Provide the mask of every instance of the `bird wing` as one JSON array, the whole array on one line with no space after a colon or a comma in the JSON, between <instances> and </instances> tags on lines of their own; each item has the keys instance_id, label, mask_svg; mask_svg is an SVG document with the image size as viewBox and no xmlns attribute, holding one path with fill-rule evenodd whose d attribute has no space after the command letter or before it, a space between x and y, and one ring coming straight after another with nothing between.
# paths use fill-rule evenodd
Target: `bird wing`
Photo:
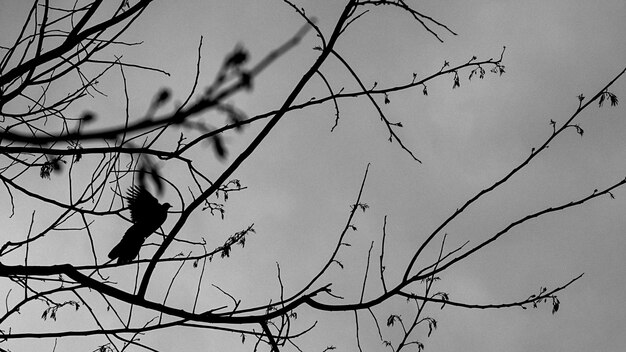
<instances>
[{"instance_id":1,"label":"bird wing","mask_svg":"<svg viewBox=\"0 0 626 352\"><path fill-rule=\"evenodd\" d=\"M127 199L129 208L131 213L131 219L135 224L151 222L154 214L160 210L160 205L157 199L153 196L143 187L133 186L128 190L126 199Z\"/></svg>"}]
</instances>

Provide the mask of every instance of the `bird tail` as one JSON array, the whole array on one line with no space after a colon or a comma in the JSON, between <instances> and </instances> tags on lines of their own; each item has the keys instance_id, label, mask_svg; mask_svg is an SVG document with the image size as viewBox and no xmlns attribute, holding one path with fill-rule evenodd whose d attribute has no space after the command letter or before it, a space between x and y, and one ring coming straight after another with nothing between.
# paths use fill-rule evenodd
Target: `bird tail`
<instances>
[{"instance_id":1,"label":"bird tail","mask_svg":"<svg viewBox=\"0 0 626 352\"><path fill-rule=\"evenodd\" d=\"M111 259L115 259L119 257L120 255L119 250L120 252L120 245L119 243L109 252L108 257Z\"/></svg>"}]
</instances>

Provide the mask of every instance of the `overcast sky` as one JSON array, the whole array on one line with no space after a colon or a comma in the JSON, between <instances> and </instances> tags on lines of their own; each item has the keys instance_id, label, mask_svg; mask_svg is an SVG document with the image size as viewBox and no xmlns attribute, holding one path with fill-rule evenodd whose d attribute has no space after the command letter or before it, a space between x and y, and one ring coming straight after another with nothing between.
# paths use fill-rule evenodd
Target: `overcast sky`
<instances>
[{"instance_id":1,"label":"overcast sky","mask_svg":"<svg viewBox=\"0 0 626 352\"><path fill-rule=\"evenodd\" d=\"M363 199L371 208L356 218L357 231L347 239L353 246L342 250L338 257L350 265L343 271L336 268L328 278L336 280L336 294L357 300L368 248L373 239L379 248L384 215L388 215L386 252L389 280L397 279L420 241L469 198L515 166L551 134L550 119L562 123L577 109L577 95L591 96L626 66L626 4L623 0L581 1L414 1L416 8L448 25L458 36L438 30L444 42L440 43L411 18L395 10L377 7L351 26L336 48L353 66L368 87L378 81L379 87L408 83L415 72L419 78L439 70L446 59L454 65L467 61L474 55L481 59L499 57L504 45L506 74L467 81L468 72L461 72L461 87L453 90L451 75L428 85L428 97L420 89L389 95L391 103L383 107L390 118L403 123L402 140L424 163L416 163L394 143L387 143L386 129L366 99L340 101L341 120L333 133L334 107L330 104L290 113L235 176L249 188L228 201L226 221L196 219L182 232L187 239L204 236L217 247L231 233L254 223L258 233L226 262L213 264L210 280L253 305L277 297L276 262L280 263L286 290L292 293L324 264L346 219L367 164L371 164ZM578 208L540 218L521 226L443 276L436 289L448 292L452 300L480 304L508 302L523 299L545 287L556 287L585 272L584 277L560 295L561 309L553 316L549 304L536 309L472 310L433 307L429 314L438 320L439 329L428 339L424 330L419 337L429 351L617 351L626 346L626 223L626 190L618 190L614 200L604 196ZM171 87L177 99L182 100L192 84L199 38L204 35L202 72L209 81L226 53L239 42L251 51L253 61L280 44L302 26L302 20L280 0L210 1L155 1L125 38L145 41L140 48L118 49L126 61L161 67L171 73L171 77L128 71L132 113L140 115L160 87ZM577 120L585 131L582 139L574 129L557 139L547 151L504 187L472 207L446 229L450 246L469 240L474 244L531 212L577 199L626 176L626 118L623 104L615 108L591 108ZM316 56L314 35L310 36L261 75L250 94L244 93L231 100L251 116L276 108ZM339 351L355 351L352 314L313 318L307 309L300 314L304 323L320 318L320 328L302 343L305 351L321 351L328 345L336 345ZM164 350L219 349L221 344L197 331L188 335L188 347L174 344L167 334L148 335L144 341ZM298 1L328 34L345 1ZM321 69L337 91L359 89L336 61L330 59ZM113 102L122 94L110 87L111 103L96 103L88 108L122 118L123 101ZM24 13L14 1L1 0L0 23L8 23ZM261 126L252 126L243 134L227 135L233 156ZM299 101L326 95L323 83L314 79L301 95ZM120 234L101 234L98 239L103 258L127 225L119 223ZM389 313L409 315L402 304L393 304L381 317L383 323ZM610 90L626 102L626 81L620 81ZM227 163L212 162L207 165L210 177L218 175ZM377 338L366 339L365 351L384 350ZM376 337L374 325L363 315L364 328ZM381 288L372 283L370 298ZM21 218L29 219L30 210L21 213Z\"/></svg>"}]
</instances>

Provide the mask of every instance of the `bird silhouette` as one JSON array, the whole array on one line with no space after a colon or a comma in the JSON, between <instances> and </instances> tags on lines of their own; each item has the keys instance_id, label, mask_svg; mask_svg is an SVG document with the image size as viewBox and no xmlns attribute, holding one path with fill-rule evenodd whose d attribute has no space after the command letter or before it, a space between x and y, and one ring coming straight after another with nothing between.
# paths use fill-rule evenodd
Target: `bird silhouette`
<instances>
[{"instance_id":1,"label":"bird silhouette","mask_svg":"<svg viewBox=\"0 0 626 352\"><path fill-rule=\"evenodd\" d=\"M172 206L168 203L160 204L157 199L148 192L145 188L134 186L129 189L126 197L130 211L133 224L125 233L120 242L112 249L108 255L110 259L117 259L117 263L123 264L131 261L138 256L140 249L146 238L156 231L164 222L167 217L167 210Z\"/></svg>"}]
</instances>

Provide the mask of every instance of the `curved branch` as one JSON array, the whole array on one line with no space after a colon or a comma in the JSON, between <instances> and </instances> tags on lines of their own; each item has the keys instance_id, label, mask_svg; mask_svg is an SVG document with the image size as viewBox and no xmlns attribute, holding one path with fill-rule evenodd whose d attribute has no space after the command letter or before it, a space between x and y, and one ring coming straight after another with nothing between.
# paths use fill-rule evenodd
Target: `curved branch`
<instances>
[{"instance_id":1,"label":"curved branch","mask_svg":"<svg viewBox=\"0 0 626 352\"><path fill-rule=\"evenodd\" d=\"M215 192L239 167L252 153L268 135L287 112L289 107L293 102L310 79L329 55L338 37L339 31L345 20L345 14L353 7L356 0L350 0L343 13L340 17L333 33L328 43L327 49L323 51L315 62L303 76L289 95L285 100L280 110L267 124L248 146L218 178L215 182L196 199L184 210L173 228L155 254L152 261L147 268L138 291L138 295L142 297L145 295L149 281L159 259L171 243L191 214L201 203Z\"/></svg>"}]
</instances>

